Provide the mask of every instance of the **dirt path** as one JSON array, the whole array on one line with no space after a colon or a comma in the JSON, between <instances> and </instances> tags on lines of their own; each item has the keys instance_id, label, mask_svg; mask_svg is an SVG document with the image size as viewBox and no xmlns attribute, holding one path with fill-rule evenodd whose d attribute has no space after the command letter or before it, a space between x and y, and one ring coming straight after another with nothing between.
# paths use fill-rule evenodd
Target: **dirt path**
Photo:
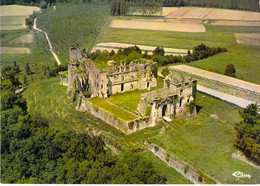
<instances>
[{"instance_id":1,"label":"dirt path","mask_svg":"<svg viewBox=\"0 0 260 186\"><path fill-rule=\"evenodd\" d=\"M240 160L244 162L257 169L260 169L260 166L255 165L252 161L248 160L239 150L237 153L233 153L232 156L232 157Z\"/></svg>"},{"instance_id":2,"label":"dirt path","mask_svg":"<svg viewBox=\"0 0 260 186\"><path fill-rule=\"evenodd\" d=\"M36 25L37 19L36 17L34 20L33 30L34 29L40 32L43 32L47 40L49 45L49 49L51 53L54 57L58 65L61 65L61 63L58 57L54 51L51 43L48 36L45 31L40 30L42 29L37 28L37 23Z\"/></svg>"},{"instance_id":3,"label":"dirt path","mask_svg":"<svg viewBox=\"0 0 260 186\"><path fill-rule=\"evenodd\" d=\"M221 99L228 102L232 103L241 107L245 107L250 104L254 103L255 102L251 101L237 97L224 93L222 93L222 92L211 89L198 85L197 86L197 90L213 96Z\"/></svg>"}]
</instances>

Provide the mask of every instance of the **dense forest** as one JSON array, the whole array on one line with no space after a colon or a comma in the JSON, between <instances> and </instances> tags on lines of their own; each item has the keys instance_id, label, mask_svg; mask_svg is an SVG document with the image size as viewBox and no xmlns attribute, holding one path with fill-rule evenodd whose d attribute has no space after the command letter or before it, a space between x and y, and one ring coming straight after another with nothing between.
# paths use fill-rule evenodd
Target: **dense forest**
<instances>
[{"instance_id":1,"label":"dense forest","mask_svg":"<svg viewBox=\"0 0 260 186\"><path fill-rule=\"evenodd\" d=\"M148 11L153 12L157 12L161 10L161 6L167 7L178 6L189 6L204 7L221 8L241 10L254 11L260 11L259 0L139 0L141 1L133 0L98 0L101 1L106 1L111 2L111 15L123 15L127 9L132 8L138 8L136 9L146 12ZM39 6L43 0L2 0L1 5L17 4L30 5L34 5ZM53 4L53 3L60 2L90 2L93 0L44 0L45 2Z\"/></svg>"},{"instance_id":2,"label":"dense forest","mask_svg":"<svg viewBox=\"0 0 260 186\"><path fill-rule=\"evenodd\" d=\"M242 109L240 112L241 122L237 123L235 129L237 133L237 137L234 145L244 153L247 157L255 162L259 165L260 165L260 115L258 112L260 107L256 104L252 104L248 106L247 107L247 108Z\"/></svg>"},{"instance_id":3,"label":"dense forest","mask_svg":"<svg viewBox=\"0 0 260 186\"><path fill-rule=\"evenodd\" d=\"M6 66L2 68L1 105L1 183L75 183L84 183L88 184L93 183L101 184L106 183L111 183L125 184L129 183L138 184L166 183L166 177L158 175L151 163L141 153L129 151L123 153L119 156L114 155L111 151L107 150L104 141L99 137L92 137L85 133L77 133L74 131L59 131L51 127L47 120L38 114L31 114L27 112L27 104L21 95L16 90L27 86L26 81L20 82L21 70L15 62L14 66ZM31 72L27 66L26 73Z\"/></svg>"}]
</instances>

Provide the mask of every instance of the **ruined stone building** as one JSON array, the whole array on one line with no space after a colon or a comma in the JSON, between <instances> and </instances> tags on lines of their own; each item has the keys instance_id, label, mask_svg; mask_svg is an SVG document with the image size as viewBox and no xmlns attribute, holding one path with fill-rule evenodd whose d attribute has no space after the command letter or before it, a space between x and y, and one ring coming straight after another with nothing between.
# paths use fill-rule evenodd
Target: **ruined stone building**
<instances>
[{"instance_id":1,"label":"ruined stone building","mask_svg":"<svg viewBox=\"0 0 260 186\"><path fill-rule=\"evenodd\" d=\"M151 67L151 63L139 62L131 63L127 65L123 63L119 65L112 61L108 61L106 69L97 68L91 59L87 58L87 54L77 48L70 48L70 59L68 69L68 78L66 82L68 85L68 91L73 93L78 92L81 96L77 108L82 111L87 111L109 124L127 134L149 127L155 126L165 121L169 121L176 117L187 118L197 115L195 102L196 98L196 91L197 81L191 78L185 77L176 78L174 74L168 76L164 80L164 88L157 90L148 92L141 95L140 103L138 105L135 113L131 113L127 111L130 115L133 114L135 119L129 120L124 120L123 118L117 117L107 110L96 105L93 104L89 98L97 97L102 98L107 98L113 94L141 89L149 89L157 86L157 81L152 72ZM108 104L114 105L106 100L104 101ZM124 110L121 106L120 109Z\"/></svg>"},{"instance_id":2,"label":"ruined stone building","mask_svg":"<svg viewBox=\"0 0 260 186\"><path fill-rule=\"evenodd\" d=\"M69 54L70 58L68 69L68 91L74 91L76 90L83 93L87 97L97 97L104 98L108 97L113 94L135 90L149 89L157 86L157 81L152 73L151 68L151 64L138 62L132 63L128 65L122 62L118 66L115 61L107 61L107 69L100 69L96 67L94 63L91 59L87 58L87 54L83 52L78 48L70 48Z\"/></svg>"},{"instance_id":3,"label":"ruined stone building","mask_svg":"<svg viewBox=\"0 0 260 186\"><path fill-rule=\"evenodd\" d=\"M181 79L176 79L173 75L169 75L164 81L164 88L158 90L145 93L141 95L141 99L137 109L141 116L150 115L150 124L155 124L162 120L170 121L173 117L180 117L184 118L191 117L196 115L196 108L195 104L196 96L196 91L197 81L191 78L181 77Z\"/></svg>"}]
</instances>

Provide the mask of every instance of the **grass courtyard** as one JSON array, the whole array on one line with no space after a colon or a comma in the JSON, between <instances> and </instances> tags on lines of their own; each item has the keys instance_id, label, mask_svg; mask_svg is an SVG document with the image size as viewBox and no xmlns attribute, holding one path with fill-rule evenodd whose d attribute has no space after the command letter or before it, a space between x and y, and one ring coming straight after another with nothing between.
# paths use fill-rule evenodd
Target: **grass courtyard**
<instances>
[{"instance_id":1,"label":"grass courtyard","mask_svg":"<svg viewBox=\"0 0 260 186\"><path fill-rule=\"evenodd\" d=\"M113 103L131 112L135 113L137 109L137 107L139 103L141 98L141 94L148 92L150 90L136 90L134 91L128 92L116 94L113 95L106 99L108 100L108 101ZM163 88L163 79L160 77L158 77L157 80L157 87L151 88L151 91L156 90L162 88Z\"/></svg>"},{"instance_id":2,"label":"grass courtyard","mask_svg":"<svg viewBox=\"0 0 260 186\"><path fill-rule=\"evenodd\" d=\"M97 98L93 98L89 99L89 103L90 101L95 106L103 109L113 114L113 115L126 121L130 121L138 118L138 117L122 109L121 108L111 104L108 102L107 102L103 99L96 97Z\"/></svg>"}]
</instances>

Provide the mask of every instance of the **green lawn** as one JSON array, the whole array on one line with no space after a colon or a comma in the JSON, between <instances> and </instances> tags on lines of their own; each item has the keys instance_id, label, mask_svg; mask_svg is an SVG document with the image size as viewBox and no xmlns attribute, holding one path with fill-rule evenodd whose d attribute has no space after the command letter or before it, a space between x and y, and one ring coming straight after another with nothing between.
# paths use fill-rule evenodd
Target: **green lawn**
<instances>
[{"instance_id":1,"label":"green lawn","mask_svg":"<svg viewBox=\"0 0 260 186\"><path fill-rule=\"evenodd\" d=\"M139 103L141 98L141 94L148 92L150 90L136 90L134 91L133 91L122 93L115 94L106 99L108 100L108 101L113 103L129 111L134 113L137 109L137 107ZM163 88L163 79L160 77L158 77L157 80L157 84L158 86L154 88L151 88L151 91L156 90L162 88Z\"/></svg>"},{"instance_id":2,"label":"green lawn","mask_svg":"<svg viewBox=\"0 0 260 186\"><path fill-rule=\"evenodd\" d=\"M238 107L235 106L209 96L199 93L197 103L201 108L197 117L185 121L176 119L169 123L168 123L172 129L166 132L150 138L150 141L165 149L169 152L196 166L200 169L218 179L222 183L259 183L260 179L259 177L260 171L239 160L232 158L232 153L238 151L232 146L235 139L234 123L238 122L239 115L238 114ZM251 179L238 179L232 176L232 173L237 171L241 171L252 176Z\"/></svg>"},{"instance_id":3,"label":"green lawn","mask_svg":"<svg viewBox=\"0 0 260 186\"><path fill-rule=\"evenodd\" d=\"M118 107L107 102L103 99L96 97L97 98L92 98L88 100L88 101L92 103L96 106L101 108L113 114L113 115L126 121L131 121L135 119L137 119L138 118L134 115L128 112L127 112L119 107Z\"/></svg>"}]
</instances>

